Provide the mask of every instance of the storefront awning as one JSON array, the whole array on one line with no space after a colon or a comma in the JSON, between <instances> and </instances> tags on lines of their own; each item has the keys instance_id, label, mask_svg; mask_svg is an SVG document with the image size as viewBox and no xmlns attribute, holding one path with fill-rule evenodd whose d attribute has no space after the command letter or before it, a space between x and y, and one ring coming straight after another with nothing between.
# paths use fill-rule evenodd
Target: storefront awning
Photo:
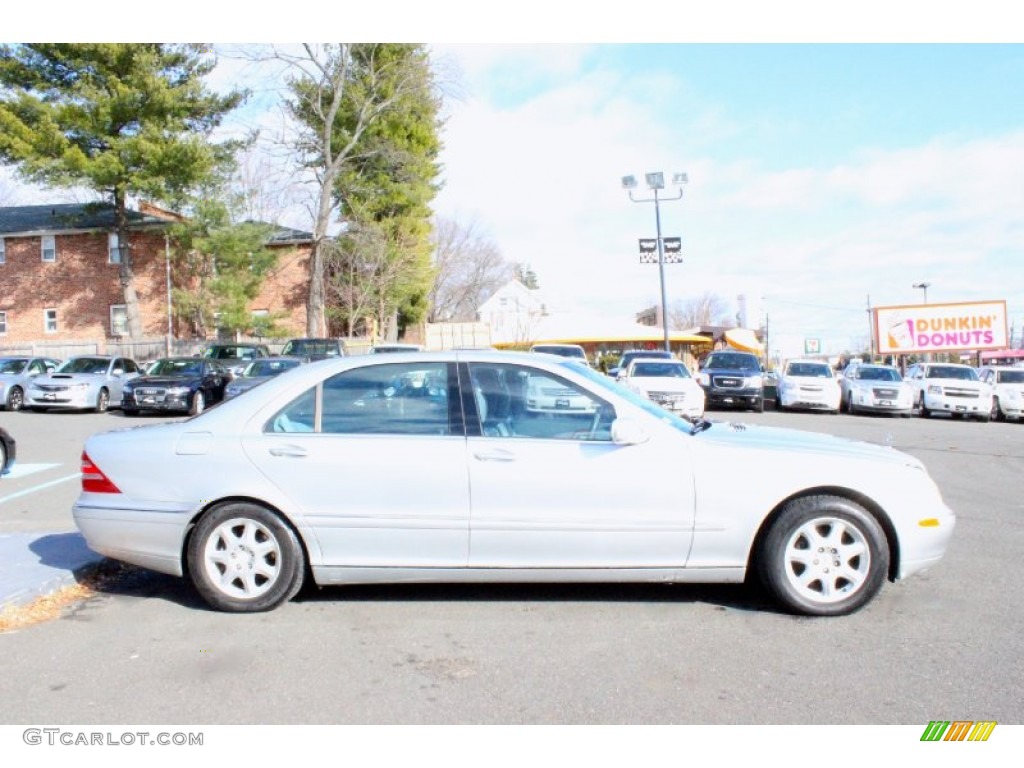
<instances>
[{"instance_id":1,"label":"storefront awning","mask_svg":"<svg viewBox=\"0 0 1024 768\"><path fill-rule=\"evenodd\" d=\"M729 329L725 333L725 339L729 346L742 351L749 352L760 355L764 353L764 345L758 340L754 331L750 329L742 328Z\"/></svg>"}]
</instances>

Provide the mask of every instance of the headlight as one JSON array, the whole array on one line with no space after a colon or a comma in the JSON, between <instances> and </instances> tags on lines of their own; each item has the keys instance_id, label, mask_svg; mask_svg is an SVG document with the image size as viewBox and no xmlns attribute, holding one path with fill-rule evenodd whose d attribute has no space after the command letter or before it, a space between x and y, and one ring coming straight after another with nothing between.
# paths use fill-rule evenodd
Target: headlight
<instances>
[{"instance_id":1,"label":"headlight","mask_svg":"<svg viewBox=\"0 0 1024 768\"><path fill-rule=\"evenodd\" d=\"M927 390L928 394L938 395L942 395L943 393L942 387L939 385L928 385Z\"/></svg>"},{"instance_id":2,"label":"headlight","mask_svg":"<svg viewBox=\"0 0 1024 768\"><path fill-rule=\"evenodd\" d=\"M69 389L79 391L86 390L90 388L90 383L74 383L69 386Z\"/></svg>"},{"instance_id":3,"label":"headlight","mask_svg":"<svg viewBox=\"0 0 1024 768\"><path fill-rule=\"evenodd\" d=\"M710 378L708 374L704 373L700 373L697 378L699 385L704 386L710 386Z\"/></svg>"},{"instance_id":4,"label":"headlight","mask_svg":"<svg viewBox=\"0 0 1024 768\"><path fill-rule=\"evenodd\" d=\"M763 381L762 377L758 376L748 377L744 380L744 387L750 388L754 388L763 386Z\"/></svg>"},{"instance_id":5,"label":"headlight","mask_svg":"<svg viewBox=\"0 0 1024 768\"><path fill-rule=\"evenodd\" d=\"M165 391L168 395L176 397L185 395L189 394L191 390L187 387L170 387Z\"/></svg>"}]
</instances>

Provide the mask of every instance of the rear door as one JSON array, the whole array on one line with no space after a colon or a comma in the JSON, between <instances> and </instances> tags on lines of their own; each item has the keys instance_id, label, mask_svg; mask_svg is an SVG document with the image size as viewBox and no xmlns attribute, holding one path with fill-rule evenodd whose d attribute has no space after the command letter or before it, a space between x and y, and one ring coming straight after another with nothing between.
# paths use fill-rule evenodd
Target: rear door
<instances>
[{"instance_id":1,"label":"rear door","mask_svg":"<svg viewBox=\"0 0 1024 768\"><path fill-rule=\"evenodd\" d=\"M454 393L455 364L425 361L420 363L374 364L345 370L303 394L268 421L262 434L245 438L245 453L285 494L315 530L325 566L465 567L468 555L469 525L469 486L466 464L466 446L461 409Z\"/></svg>"}]
</instances>

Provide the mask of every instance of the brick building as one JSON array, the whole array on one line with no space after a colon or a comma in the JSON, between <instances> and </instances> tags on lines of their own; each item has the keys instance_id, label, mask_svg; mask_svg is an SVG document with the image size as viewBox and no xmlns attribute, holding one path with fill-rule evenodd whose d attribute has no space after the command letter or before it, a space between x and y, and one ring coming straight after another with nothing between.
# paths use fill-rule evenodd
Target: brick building
<instances>
[{"instance_id":1,"label":"brick building","mask_svg":"<svg viewBox=\"0 0 1024 768\"><path fill-rule=\"evenodd\" d=\"M103 352L117 347L127 340L126 312L119 277L119 253L113 207L107 204L58 204L0 208L0 350L92 346L89 351ZM143 203L138 211L129 211L133 265L145 342L167 344L169 299L167 291L169 247L166 231L180 216ZM310 235L297 230L281 229L273 235L268 245L278 251L278 262L250 307L254 313L281 316L280 324L297 335L304 335L306 316L305 303ZM191 338L189 323L172 312L174 338Z\"/></svg>"}]
</instances>

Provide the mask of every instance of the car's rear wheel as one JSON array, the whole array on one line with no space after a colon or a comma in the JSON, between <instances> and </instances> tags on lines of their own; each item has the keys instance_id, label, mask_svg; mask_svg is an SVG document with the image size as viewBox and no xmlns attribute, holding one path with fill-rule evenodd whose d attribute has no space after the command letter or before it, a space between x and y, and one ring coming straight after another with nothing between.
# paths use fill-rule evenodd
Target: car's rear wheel
<instances>
[{"instance_id":1,"label":"car's rear wheel","mask_svg":"<svg viewBox=\"0 0 1024 768\"><path fill-rule=\"evenodd\" d=\"M95 403L94 410L98 413L102 413L107 411L109 407L109 391L105 388L101 388L97 396L96 405Z\"/></svg>"},{"instance_id":2,"label":"car's rear wheel","mask_svg":"<svg viewBox=\"0 0 1024 768\"><path fill-rule=\"evenodd\" d=\"M189 413L192 415L196 415L203 412L205 409L205 398L202 390L197 390L193 396L191 401Z\"/></svg>"},{"instance_id":3,"label":"car's rear wheel","mask_svg":"<svg viewBox=\"0 0 1024 768\"><path fill-rule=\"evenodd\" d=\"M24 394L21 388L17 386L11 388L8 394L6 405L7 411L20 411L24 406Z\"/></svg>"},{"instance_id":4,"label":"car's rear wheel","mask_svg":"<svg viewBox=\"0 0 1024 768\"><path fill-rule=\"evenodd\" d=\"M797 499L788 503L770 527L757 554L758 571L765 586L787 609L807 615L826 616L844 615L857 610L870 601L881 588L889 569L889 551L885 536L877 520L859 504L838 496L820 495Z\"/></svg>"},{"instance_id":5,"label":"car's rear wheel","mask_svg":"<svg viewBox=\"0 0 1024 768\"><path fill-rule=\"evenodd\" d=\"M201 518L189 542L188 561L189 571L196 588L207 602L217 609L230 612L256 612L270 610L291 599L301 589L305 568L303 550L295 533L278 515L263 507L254 504L238 502L226 504L210 511Z\"/></svg>"}]
</instances>

